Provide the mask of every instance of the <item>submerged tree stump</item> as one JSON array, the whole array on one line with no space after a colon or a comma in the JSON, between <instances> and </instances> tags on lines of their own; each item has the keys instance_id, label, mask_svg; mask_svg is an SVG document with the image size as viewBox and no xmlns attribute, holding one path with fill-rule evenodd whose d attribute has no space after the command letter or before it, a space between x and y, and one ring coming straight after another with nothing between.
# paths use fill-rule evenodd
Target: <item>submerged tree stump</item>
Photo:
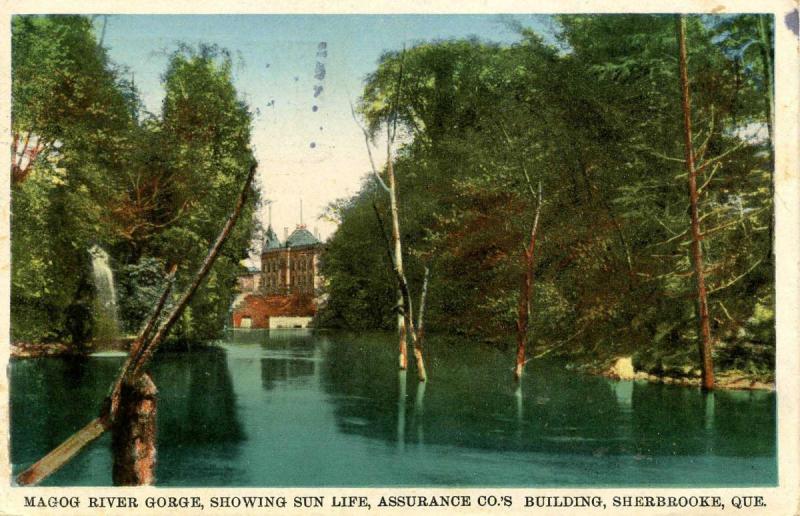
<instances>
[{"instance_id":1,"label":"submerged tree stump","mask_svg":"<svg viewBox=\"0 0 800 516\"><path fill-rule=\"evenodd\" d=\"M157 411L156 400L157 388L147 374L141 376L133 383L124 382L121 386L119 394L119 403L116 416L112 425L113 485L118 486L152 485L155 479L156 449L156 417Z\"/></svg>"}]
</instances>

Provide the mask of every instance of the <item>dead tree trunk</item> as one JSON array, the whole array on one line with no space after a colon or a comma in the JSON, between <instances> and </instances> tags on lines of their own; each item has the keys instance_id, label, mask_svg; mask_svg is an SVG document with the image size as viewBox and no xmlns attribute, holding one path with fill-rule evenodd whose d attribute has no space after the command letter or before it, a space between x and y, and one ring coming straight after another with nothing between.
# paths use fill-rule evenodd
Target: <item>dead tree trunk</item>
<instances>
[{"instance_id":1,"label":"dead tree trunk","mask_svg":"<svg viewBox=\"0 0 800 516\"><path fill-rule=\"evenodd\" d=\"M426 381L427 377L422 352L417 334L414 329L410 294L404 271L400 230L396 179L392 156L392 147L396 135L397 113L397 107L402 89L403 73L403 64L401 60L394 106L390 115L386 120L387 145L386 168L387 182L383 181L373 161L370 146L370 138L368 132L359 124L351 104L351 113L364 134L368 154L373 173L383 190L387 192L390 201L391 227L391 242L388 246L388 252L398 283L399 297L397 305L401 310L397 315L397 319L399 347L399 370L406 370L408 361L407 354L407 341L410 336L416 361L419 381ZM373 202L373 207L381 227L382 234L385 238L385 230L377 207Z\"/></svg>"},{"instance_id":2,"label":"dead tree trunk","mask_svg":"<svg viewBox=\"0 0 800 516\"><path fill-rule=\"evenodd\" d=\"M387 172L388 187L389 191L392 226L391 230L392 246L394 258L394 266L398 276L404 275L402 251L402 246L400 237L399 220L396 190L396 184L391 155L391 143L388 143ZM407 368L407 334L408 328L403 314L398 313L397 318L399 345L399 367L402 371ZM404 298L400 292L398 303L402 306Z\"/></svg>"},{"instance_id":3,"label":"dead tree trunk","mask_svg":"<svg viewBox=\"0 0 800 516\"><path fill-rule=\"evenodd\" d=\"M713 390L715 384L712 356L712 344L702 251L701 244L702 236L698 212L698 192L696 179L697 173L695 165L694 152L692 140L691 107L688 74L685 29L685 18L681 15L677 15L676 23L679 52L679 66L681 89L684 133L685 160L688 176L688 186L690 206L691 242L691 251L697 288L697 305L699 321L699 350L702 374L702 390Z\"/></svg>"},{"instance_id":4,"label":"dead tree trunk","mask_svg":"<svg viewBox=\"0 0 800 516\"><path fill-rule=\"evenodd\" d=\"M144 374L133 383L123 382L119 394L119 403L116 416L112 425L112 452L113 458L112 479L115 486L153 485L155 480L156 450L156 416L157 412L156 387L148 375Z\"/></svg>"},{"instance_id":5,"label":"dead tree trunk","mask_svg":"<svg viewBox=\"0 0 800 516\"><path fill-rule=\"evenodd\" d=\"M428 379L424 361L423 352L424 330L424 315L427 292L428 285L429 269L425 266L423 284L420 296L420 304L416 328L412 330L414 331L412 338L413 348L417 369L419 382L424 382Z\"/></svg>"},{"instance_id":6,"label":"dead tree trunk","mask_svg":"<svg viewBox=\"0 0 800 516\"><path fill-rule=\"evenodd\" d=\"M419 381L423 382L427 380L427 375L422 352L422 340L420 337L419 331L415 328L413 320L413 305L407 280L403 271L396 266L396 259L392 250L392 246L386 238L386 233L382 218L376 204L373 202L373 209L382 235L386 244L387 251L398 285L401 297L398 309L400 310L399 315L403 318L404 326L408 330L407 335L411 337L413 351L416 359L417 371ZM421 297L421 303L424 308L425 297L427 289L427 283L428 269L426 268L425 280L423 287L423 293ZM422 316L418 322L423 322Z\"/></svg>"},{"instance_id":7,"label":"dead tree trunk","mask_svg":"<svg viewBox=\"0 0 800 516\"><path fill-rule=\"evenodd\" d=\"M418 346L421 346L424 339L424 315L425 311L429 277L430 269L426 266L424 269L424 275L422 288L420 296L420 306L417 320L416 331L418 343Z\"/></svg>"},{"instance_id":8,"label":"dead tree trunk","mask_svg":"<svg viewBox=\"0 0 800 516\"><path fill-rule=\"evenodd\" d=\"M540 183L536 210L530 233L528 245L523 247L523 266L524 266L518 303L517 332L517 351L514 375L515 381L520 381L526 360L526 347L531 306L535 249L541 205L541 183Z\"/></svg>"}]
</instances>

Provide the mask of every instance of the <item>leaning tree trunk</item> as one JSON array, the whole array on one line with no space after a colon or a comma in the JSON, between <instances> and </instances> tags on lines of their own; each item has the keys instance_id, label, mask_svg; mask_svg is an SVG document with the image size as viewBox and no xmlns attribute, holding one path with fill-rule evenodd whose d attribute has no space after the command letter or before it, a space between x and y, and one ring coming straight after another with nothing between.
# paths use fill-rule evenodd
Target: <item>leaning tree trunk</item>
<instances>
[{"instance_id":1,"label":"leaning tree trunk","mask_svg":"<svg viewBox=\"0 0 800 516\"><path fill-rule=\"evenodd\" d=\"M687 65L687 56L685 32L685 20L682 15L678 15L676 20L679 51L679 62L684 131L685 160L688 176L688 184L690 207L691 231L691 249L697 288L697 292L700 338L699 347L702 375L702 390L713 390L715 382L711 350L712 346L706 285L705 284L703 258L701 244L702 236L698 212L698 194L692 137L691 114L691 106Z\"/></svg>"}]
</instances>

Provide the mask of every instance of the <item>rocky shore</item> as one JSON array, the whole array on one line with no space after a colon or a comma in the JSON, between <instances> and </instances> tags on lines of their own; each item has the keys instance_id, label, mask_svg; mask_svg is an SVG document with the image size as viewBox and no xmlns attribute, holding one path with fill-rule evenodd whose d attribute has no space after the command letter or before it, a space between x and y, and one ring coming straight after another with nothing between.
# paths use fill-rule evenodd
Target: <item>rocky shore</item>
<instances>
[{"instance_id":1,"label":"rocky shore","mask_svg":"<svg viewBox=\"0 0 800 516\"><path fill-rule=\"evenodd\" d=\"M619 357L608 367L593 372L609 378L620 380L634 380L677 385L699 387L700 383L699 371L695 370L688 366L683 370L681 375L658 375L642 371L636 371L631 357ZM775 390L774 381L767 381L737 370L729 370L716 373L716 389L751 390Z\"/></svg>"}]
</instances>

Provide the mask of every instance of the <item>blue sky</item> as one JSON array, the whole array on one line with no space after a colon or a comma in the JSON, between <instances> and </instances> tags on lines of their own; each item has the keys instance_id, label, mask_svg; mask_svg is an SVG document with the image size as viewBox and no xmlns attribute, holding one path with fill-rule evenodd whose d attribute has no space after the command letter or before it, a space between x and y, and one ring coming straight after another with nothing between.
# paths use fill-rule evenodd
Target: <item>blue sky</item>
<instances>
[{"instance_id":1,"label":"blue sky","mask_svg":"<svg viewBox=\"0 0 800 516\"><path fill-rule=\"evenodd\" d=\"M304 199L304 223L325 237L335 230L333 223L317 219L329 202L356 192L369 167L362 134L352 119L349 104L359 96L365 76L374 69L381 54L420 41L475 36L488 41L511 43L520 39L508 21L513 20L545 34L552 34L553 24L545 15L509 15L112 15L107 17L103 42L114 62L129 69L149 111L158 113L163 95L161 76L166 69L168 56L179 43L214 43L231 51L235 65L235 86L254 114L253 141L259 163L260 184L264 198L273 200L273 225L281 238L284 226L291 231L299 221L300 199ZM318 61L325 67L324 79L315 78ZM102 32L103 16L95 19L98 35ZM322 86L322 93L314 97L315 86ZM327 55L318 54L324 41ZM262 217L266 224L266 208Z\"/></svg>"}]
</instances>

